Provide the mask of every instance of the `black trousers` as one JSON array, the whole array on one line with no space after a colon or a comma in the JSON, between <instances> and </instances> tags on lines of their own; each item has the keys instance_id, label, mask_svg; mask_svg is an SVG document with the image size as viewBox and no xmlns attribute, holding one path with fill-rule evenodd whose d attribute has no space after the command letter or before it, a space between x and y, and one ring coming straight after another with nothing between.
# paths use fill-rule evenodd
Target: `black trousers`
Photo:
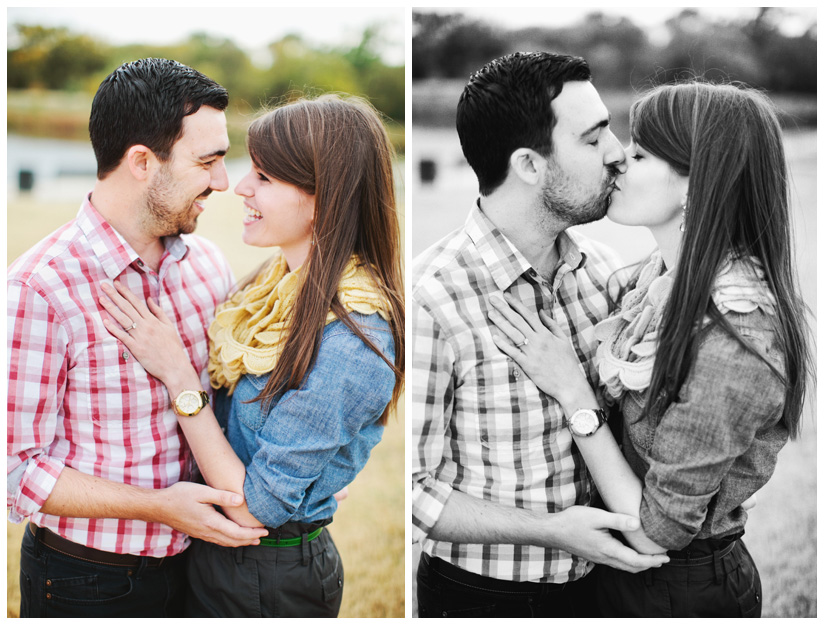
<instances>
[{"instance_id":1,"label":"black trousers","mask_svg":"<svg viewBox=\"0 0 825 626\"><path fill-rule=\"evenodd\" d=\"M422 553L417 574L418 617L598 617L595 600L595 586L592 576L562 584L505 581L482 576L463 570L436 557Z\"/></svg>"},{"instance_id":2,"label":"black trousers","mask_svg":"<svg viewBox=\"0 0 825 626\"><path fill-rule=\"evenodd\" d=\"M760 577L752 558L740 538L722 547L707 549L707 543L702 541L691 543L691 555L670 552L671 561L662 567L635 574L629 573L598 565L594 573L597 584L597 599L604 617L760 617L762 602Z\"/></svg>"},{"instance_id":3,"label":"black trousers","mask_svg":"<svg viewBox=\"0 0 825 626\"><path fill-rule=\"evenodd\" d=\"M184 578L185 574L183 554L161 560L137 556L138 566L107 565L68 555L43 544L28 527L24 533L21 549L20 578L21 603L20 616L24 618L101 618L158 617L167 618L182 617L185 593Z\"/></svg>"},{"instance_id":4,"label":"black trousers","mask_svg":"<svg viewBox=\"0 0 825 626\"><path fill-rule=\"evenodd\" d=\"M337 618L343 595L344 574L342 560L327 528L316 538L297 546L279 547L261 545L230 548L195 540L187 551L187 591L185 617L247 617L258 618L281 617ZM316 523L289 522L280 528L285 531L281 538L302 536L315 529Z\"/></svg>"}]
</instances>

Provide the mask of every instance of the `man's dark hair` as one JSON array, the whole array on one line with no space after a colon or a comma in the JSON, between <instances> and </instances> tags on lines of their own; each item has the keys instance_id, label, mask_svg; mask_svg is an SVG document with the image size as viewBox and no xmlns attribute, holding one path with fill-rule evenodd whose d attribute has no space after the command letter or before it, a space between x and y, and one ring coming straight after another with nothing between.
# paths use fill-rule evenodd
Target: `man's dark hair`
<instances>
[{"instance_id":1,"label":"man's dark hair","mask_svg":"<svg viewBox=\"0 0 825 626\"><path fill-rule=\"evenodd\" d=\"M123 64L108 76L99 87L92 104L89 131L98 166L97 173L99 179L103 179L118 166L129 147L140 144L150 148L161 161L169 161L174 143L182 136L183 118L196 112L204 105L223 111L228 106L228 93L222 86L199 72L176 61L166 59L146 58Z\"/></svg>"},{"instance_id":2,"label":"man's dark hair","mask_svg":"<svg viewBox=\"0 0 825 626\"><path fill-rule=\"evenodd\" d=\"M472 75L461 96L457 110L456 124L464 155L477 176L481 195L487 196L505 181L507 175L509 158L514 151L520 148L530 148L545 156L549 155L552 149L551 135L556 122L550 103L560 93L565 82L591 80L590 68L583 58L544 52L521 53L517 52L494 60Z\"/></svg>"}]
</instances>

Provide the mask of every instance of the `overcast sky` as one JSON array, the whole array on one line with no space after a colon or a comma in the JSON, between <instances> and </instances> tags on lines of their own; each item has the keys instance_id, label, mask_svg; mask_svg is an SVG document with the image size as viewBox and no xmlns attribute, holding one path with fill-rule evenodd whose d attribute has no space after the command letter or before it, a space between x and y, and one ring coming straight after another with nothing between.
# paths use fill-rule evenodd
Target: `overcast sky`
<instances>
[{"instance_id":1,"label":"overcast sky","mask_svg":"<svg viewBox=\"0 0 825 626\"><path fill-rule=\"evenodd\" d=\"M464 13L507 28L518 28L530 26L564 26L576 22L589 12L600 11L606 14L627 16L641 27L653 27L663 24L665 20L677 14L686 7L656 6L630 8L622 7L593 7L589 6L571 7L493 7L489 6L471 7L416 7L415 10L421 11L445 13ZM789 33L797 35L806 31L811 24L816 22L816 7L793 8L783 8L788 13L782 25ZM739 17L751 18L756 15L758 8L752 7L695 7L702 13L724 19Z\"/></svg>"},{"instance_id":2,"label":"overcast sky","mask_svg":"<svg viewBox=\"0 0 825 626\"><path fill-rule=\"evenodd\" d=\"M453 7L415 8L421 11L450 12L461 12L494 20L508 27L521 27L546 23L563 25L573 23L588 13L598 11L608 14L628 16L641 27L661 23L688 7L666 6L632 7L590 7L592 6L531 8L481 6L483 7ZM721 18L751 17L756 15L758 8L754 7L692 7L702 13ZM816 20L816 7L790 8L779 7L789 12L788 19L795 24L804 24L803 30Z\"/></svg>"},{"instance_id":3,"label":"overcast sky","mask_svg":"<svg viewBox=\"0 0 825 626\"><path fill-rule=\"evenodd\" d=\"M323 8L307 6L301 8L255 7L239 7L227 8L200 6L167 8L147 7L68 8L52 7L11 7L7 9L9 44L12 45L12 25L17 22L50 26L65 26L74 32L84 32L115 45L130 43L166 44L179 42L194 32L206 32L233 40L239 47L251 53L290 33L297 33L310 43L334 46L358 44L365 28L376 23L385 24L382 31L385 41L380 51L386 63L401 65L404 61L404 28L406 11L403 7Z\"/></svg>"}]
</instances>

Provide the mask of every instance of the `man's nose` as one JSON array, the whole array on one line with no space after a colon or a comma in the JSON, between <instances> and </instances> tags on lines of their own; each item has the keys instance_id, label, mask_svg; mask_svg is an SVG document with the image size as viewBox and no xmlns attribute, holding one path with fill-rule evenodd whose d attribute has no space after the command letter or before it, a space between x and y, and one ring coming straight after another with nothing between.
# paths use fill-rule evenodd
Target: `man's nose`
<instances>
[{"instance_id":1,"label":"man's nose","mask_svg":"<svg viewBox=\"0 0 825 626\"><path fill-rule=\"evenodd\" d=\"M610 130L610 135L609 139L610 145L605 154L605 164L614 166L620 173L624 173L627 169L625 152L620 142Z\"/></svg>"},{"instance_id":2,"label":"man's nose","mask_svg":"<svg viewBox=\"0 0 825 626\"><path fill-rule=\"evenodd\" d=\"M211 178L210 188L216 191L225 191L229 188L228 174L226 169L224 159L219 159L219 160L212 169L212 180Z\"/></svg>"}]
</instances>

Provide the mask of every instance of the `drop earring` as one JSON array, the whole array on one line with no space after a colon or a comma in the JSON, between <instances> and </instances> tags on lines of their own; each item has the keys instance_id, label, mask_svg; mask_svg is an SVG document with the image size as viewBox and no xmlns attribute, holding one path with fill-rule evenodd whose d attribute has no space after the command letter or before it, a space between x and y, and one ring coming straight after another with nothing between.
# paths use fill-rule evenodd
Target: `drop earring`
<instances>
[{"instance_id":1,"label":"drop earring","mask_svg":"<svg viewBox=\"0 0 825 626\"><path fill-rule=\"evenodd\" d=\"M685 232L686 208L687 210L687 197L685 197L681 205L681 222L679 226L679 231L683 233Z\"/></svg>"}]
</instances>

